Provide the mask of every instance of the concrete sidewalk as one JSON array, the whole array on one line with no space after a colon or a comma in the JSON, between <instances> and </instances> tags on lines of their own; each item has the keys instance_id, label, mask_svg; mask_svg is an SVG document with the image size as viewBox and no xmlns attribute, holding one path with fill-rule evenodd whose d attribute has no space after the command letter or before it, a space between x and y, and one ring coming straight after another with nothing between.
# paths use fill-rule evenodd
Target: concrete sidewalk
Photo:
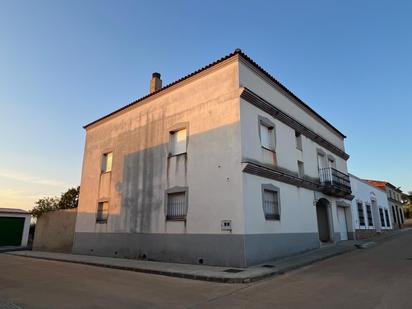
<instances>
[{"instance_id":1,"label":"concrete sidewalk","mask_svg":"<svg viewBox=\"0 0 412 309\"><path fill-rule=\"evenodd\" d=\"M248 283L295 269L357 249L360 244L369 243L364 248L372 246L378 242L388 239L407 231L406 229L401 231L392 233L371 241L346 241L335 244L328 245L318 249L305 252L300 254L277 260L272 260L262 264L245 268L235 268L173 263L103 257L36 251L18 251L4 253L17 256L67 262L132 271L199 280L228 283Z\"/></svg>"}]
</instances>

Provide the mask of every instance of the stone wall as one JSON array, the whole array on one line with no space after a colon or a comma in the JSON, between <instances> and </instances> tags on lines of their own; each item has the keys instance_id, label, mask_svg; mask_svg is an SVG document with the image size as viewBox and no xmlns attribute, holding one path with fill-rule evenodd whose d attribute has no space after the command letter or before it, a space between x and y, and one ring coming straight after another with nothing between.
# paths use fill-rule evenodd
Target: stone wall
<instances>
[{"instance_id":1,"label":"stone wall","mask_svg":"<svg viewBox=\"0 0 412 309\"><path fill-rule=\"evenodd\" d=\"M66 209L64 210L58 210L44 214L39 218L37 220L33 244L33 250L42 251L47 251L66 252L71 253L73 245L75 225L76 221L77 209Z\"/></svg>"},{"instance_id":2,"label":"stone wall","mask_svg":"<svg viewBox=\"0 0 412 309\"><path fill-rule=\"evenodd\" d=\"M357 241L358 240L363 240L378 237L388 233L392 232L392 230L383 230L380 232L378 232L374 229L362 229L364 230L357 229L355 232Z\"/></svg>"}]
</instances>

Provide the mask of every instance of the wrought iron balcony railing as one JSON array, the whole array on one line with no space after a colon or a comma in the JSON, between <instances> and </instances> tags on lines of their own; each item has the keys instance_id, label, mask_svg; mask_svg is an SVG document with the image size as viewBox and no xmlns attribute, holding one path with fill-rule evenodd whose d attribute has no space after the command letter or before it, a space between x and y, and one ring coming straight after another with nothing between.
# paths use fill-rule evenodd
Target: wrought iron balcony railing
<instances>
[{"instance_id":1,"label":"wrought iron balcony railing","mask_svg":"<svg viewBox=\"0 0 412 309\"><path fill-rule=\"evenodd\" d=\"M323 168L319 169L320 180L321 184L324 188L325 193L334 193L336 194L341 192L343 194L351 194L351 189L349 176L333 168L329 167L327 168Z\"/></svg>"}]
</instances>

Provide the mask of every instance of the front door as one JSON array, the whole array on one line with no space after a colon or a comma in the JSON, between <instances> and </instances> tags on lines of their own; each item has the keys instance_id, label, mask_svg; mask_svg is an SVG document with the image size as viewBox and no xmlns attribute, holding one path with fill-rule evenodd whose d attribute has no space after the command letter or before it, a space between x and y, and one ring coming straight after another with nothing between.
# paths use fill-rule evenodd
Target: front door
<instances>
[{"instance_id":1,"label":"front door","mask_svg":"<svg viewBox=\"0 0 412 309\"><path fill-rule=\"evenodd\" d=\"M338 217L339 227L340 236L341 240L348 240L347 224L345 212L345 208L343 207L337 207L337 213Z\"/></svg>"},{"instance_id":2,"label":"front door","mask_svg":"<svg viewBox=\"0 0 412 309\"><path fill-rule=\"evenodd\" d=\"M321 200L317 202L316 210L318 226L319 238L321 242L328 242L331 240L330 237L330 232L328 214L328 202L321 199Z\"/></svg>"}]
</instances>

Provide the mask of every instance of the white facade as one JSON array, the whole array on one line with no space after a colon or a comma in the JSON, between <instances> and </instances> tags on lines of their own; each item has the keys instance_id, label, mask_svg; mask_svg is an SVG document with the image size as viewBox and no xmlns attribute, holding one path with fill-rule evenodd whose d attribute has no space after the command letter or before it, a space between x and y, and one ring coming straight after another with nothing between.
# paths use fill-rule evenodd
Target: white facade
<instances>
[{"instance_id":1,"label":"white facade","mask_svg":"<svg viewBox=\"0 0 412 309\"><path fill-rule=\"evenodd\" d=\"M368 230L380 232L380 231L392 229L391 214L391 210L388 203L387 196L385 191L371 185L368 182L350 174L350 179L352 191L352 195L354 195L354 199L352 201L353 225L356 231ZM368 209L370 209L370 214L368 217Z\"/></svg>"},{"instance_id":2,"label":"white facade","mask_svg":"<svg viewBox=\"0 0 412 309\"><path fill-rule=\"evenodd\" d=\"M191 75L86 126L86 141L74 247L75 252L81 253L220 265L243 266L257 263L265 260L319 247L322 241L331 242L353 238L353 230L350 206L350 189L343 135L325 120L258 67L243 52L238 51ZM102 163L110 153L111 170L102 169Z\"/></svg>"}]
</instances>

